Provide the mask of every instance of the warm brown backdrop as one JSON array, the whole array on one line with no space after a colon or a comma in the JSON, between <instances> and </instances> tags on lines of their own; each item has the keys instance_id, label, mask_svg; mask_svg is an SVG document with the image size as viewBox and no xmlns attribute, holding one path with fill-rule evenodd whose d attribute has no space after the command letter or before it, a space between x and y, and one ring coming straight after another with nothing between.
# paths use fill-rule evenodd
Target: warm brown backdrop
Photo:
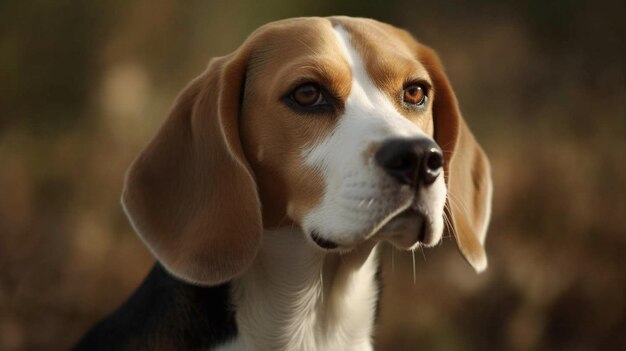
<instances>
[{"instance_id":1,"label":"warm brown backdrop","mask_svg":"<svg viewBox=\"0 0 626 351\"><path fill-rule=\"evenodd\" d=\"M422 41L436 48L444 61L466 117L491 159L495 184L494 213L487 244L491 268L477 277L458 255L451 241L417 256L417 282L413 284L411 255L395 252L384 249L386 290L377 342L378 350L609 350L626 348L625 292L626 204L625 9L624 1L477 1L335 1L208 1L138 0L88 1L2 0L0 4L0 350L66 350L89 325L119 304L137 285L153 262L123 216L118 201L124 170L160 124L176 93L205 66L210 57L229 53L256 27L272 20L293 16L342 14L371 17L409 29Z\"/></svg>"}]
</instances>

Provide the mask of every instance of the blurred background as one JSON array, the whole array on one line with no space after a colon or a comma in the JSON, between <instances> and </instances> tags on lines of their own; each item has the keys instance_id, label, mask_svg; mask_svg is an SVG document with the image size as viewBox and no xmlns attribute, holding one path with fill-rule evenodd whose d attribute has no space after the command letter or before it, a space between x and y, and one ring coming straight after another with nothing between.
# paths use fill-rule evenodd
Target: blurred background
<instances>
[{"instance_id":1,"label":"blurred background","mask_svg":"<svg viewBox=\"0 0 626 351\"><path fill-rule=\"evenodd\" d=\"M417 255L414 269L410 254L383 249L385 290L376 342L377 350L626 350L625 290L626 206L625 2L584 1L426 1L390 0L219 1L129 0L92 1L0 0L0 350L67 350L90 325L120 304L140 282L154 262L125 219L118 202L125 170L162 121L177 93L204 68L211 57L230 53L259 25L285 17L341 14L375 18L410 30L418 39L439 51L467 120L491 159L495 188L494 209L487 244L490 266L486 273L477 276L457 252L453 240Z\"/></svg>"}]
</instances>

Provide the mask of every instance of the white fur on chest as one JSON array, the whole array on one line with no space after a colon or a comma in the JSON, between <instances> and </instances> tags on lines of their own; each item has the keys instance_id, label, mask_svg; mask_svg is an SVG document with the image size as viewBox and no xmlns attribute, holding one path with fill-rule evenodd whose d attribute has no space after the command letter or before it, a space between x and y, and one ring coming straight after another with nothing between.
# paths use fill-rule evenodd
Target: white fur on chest
<instances>
[{"instance_id":1,"label":"white fur on chest","mask_svg":"<svg viewBox=\"0 0 626 351\"><path fill-rule=\"evenodd\" d=\"M234 350L300 350L305 351L332 350L372 350L371 336L378 292L375 277L377 266L376 249L370 245L342 255L324 253L307 242L302 232L296 228L265 232L262 249L251 269L233 283L232 293L239 333L237 339L217 349L221 351Z\"/></svg>"}]
</instances>

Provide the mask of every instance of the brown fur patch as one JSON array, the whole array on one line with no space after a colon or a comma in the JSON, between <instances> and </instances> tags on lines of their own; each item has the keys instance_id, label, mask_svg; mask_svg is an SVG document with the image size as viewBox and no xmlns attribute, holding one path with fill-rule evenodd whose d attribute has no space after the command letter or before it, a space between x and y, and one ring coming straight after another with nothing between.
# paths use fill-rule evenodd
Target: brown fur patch
<instances>
[{"instance_id":1,"label":"brown fur patch","mask_svg":"<svg viewBox=\"0 0 626 351\"><path fill-rule=\"evenodd\" d=\"M321 142L331 133L342 113L341 101L345 101L349 93L351 84L351 72L348 64L339 53L339 48L328 20L314 18L285 23L278 26L265 29L256 36L262 44L262 48L253 54L250 64L242 108L242 127L241 132L245 152L256 177L263 210L264 227L271 228L300 222L306 213L320 202L325 190L324 180L320 172L304 163L303 152ZM282 101L283 97L302 82L316 82L328 90L339 103L336 111L320 114L307 114L293 110Z\"/></svg>"},{"instance_id":2,"label":"brown fur patch","mask_svg":"<svg viewBox=\"0 0 626 351\"><path fill-rule=\"evenodd\" d=\"M241 60L243 56L233 55L213 60L206 71L186 87L177 100L168 117L154 138L134 162L127 174L123 196L123 201L128 215L141 237L156 257L169 271L186 280L202 284L215 284L228 280L247 269L253 260L260 244L261 226L260 206L254 181L242 152L238 134L239 87L244 76L237 64L237 58Z\"/></svg>"},{"instance_id":3,"label":"brown fur patch","mask_svg":"<svg viewBox=\"0 0 626 351\"><path fill-rule=\"evenodd\" d=\"M351 43L363 59L365 67L370 78L379 89L387 94L399 113L416 124L426 133L432 136L433 131L431 103L423 110L407 108L402 102L404 84L415 81L422 81L432 85L430 77L427 70L414 54L413 47L416 41L407 42L405 32L389 25L372 20L366 19L343 17L332 18L333 24L342 26L350 35Z\"/></svg>"}]
</instances>

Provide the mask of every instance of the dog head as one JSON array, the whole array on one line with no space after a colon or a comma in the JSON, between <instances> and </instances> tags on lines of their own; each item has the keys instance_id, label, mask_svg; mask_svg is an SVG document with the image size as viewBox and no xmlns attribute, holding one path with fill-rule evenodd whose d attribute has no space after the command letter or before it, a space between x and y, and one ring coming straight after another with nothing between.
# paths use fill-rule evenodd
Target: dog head
<instances>
[{"instance_id":1,"label":"dog head","mask_svg":"<svg viewBox=\"0 0 626 351\"><path fill-rule=\"evenodd\" d=\"M249 268L259 248L264 229L298 225L314 247L321 250L349 250L367 240L387 240L406 250L421 244L431 246L440 241L446 222L466 260L479 272L487 263L483 245L490 213L491 185L488 161L463 120L453 92L434 51L417 42L406 32L372 20L335 17L291 19L268 24L255 31L238 50L228 56L212 59L206 71L184 88L160 130L131 166L127 174L122 202L132 225L156 257L173 274L197 284L215 284L232 279Z\"/></svg>"}]
</instances>

